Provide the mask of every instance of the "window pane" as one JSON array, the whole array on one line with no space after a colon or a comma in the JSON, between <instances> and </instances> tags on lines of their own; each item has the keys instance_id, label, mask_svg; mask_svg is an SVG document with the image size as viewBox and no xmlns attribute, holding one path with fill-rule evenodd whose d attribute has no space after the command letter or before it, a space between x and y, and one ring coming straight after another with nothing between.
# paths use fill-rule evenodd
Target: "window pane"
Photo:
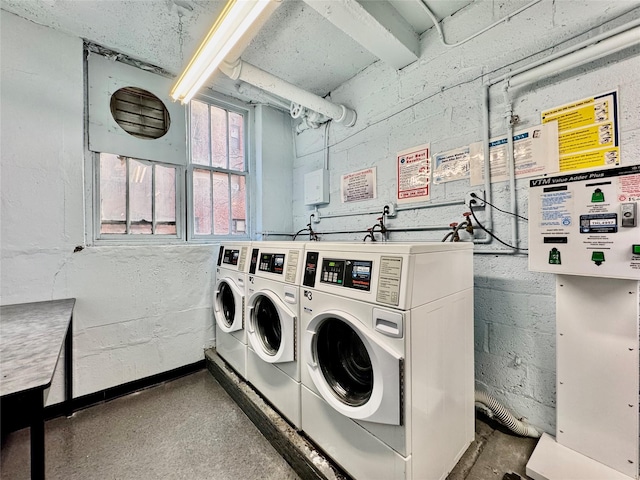
<instances>
[{"instance_id":1,"label":"window pane","mask_svg":"<svg viewBox=\"0 0 640 480\"><path fill-rule=\"evenodd\" d=\"M210 107L211 117L211 151L212 165L216 167L227 168L227 112L223 109L213 106Z\"/></svg>"},{"instance_id":2,"label":"window pane","mask_svg":"<svg viewBox=\"0 0 640 480\"><path fill-rule=\"evenodd\" d=\"M102 153L100 156L100 201L101 227L100 232L103 234L121 234L126 233L126 159L115 155Z\"/></svg>"},{"instance_id":3,"label":"window pane","mask_svg":"<svg viewBox=\"0 0 640 480\"><path fill-rule=\"evenodd\" d=\"M229 112L229 169L240 171L244 171L244 135L243 124L244 126L243 116L234 112Z\"/></svg>"},{"instance_id":4,"label":"window pane","mask_svg":"<svg viewBox=\"0 0 640 480\"><path fill-rule=\"evenodd\" d=\"M176 169L169 167L155 166L156 182L155 188L156 216L156 234L171 234L175 235L177 233L176 226Z\"/></svg>"},{"instance_id":5,"label":"window pane","mask_svg":"<svg viewBox=\"0 0 640 480\"><path fill-rule=\"evenodd\" d=\"M209 109L207 104L193 100L190 104L190 109L191 113L190 117L191 143L191 160L193 164L209 165L210 140L209 133L209 122L208 113Z\"/></svg>"},{"instance_id":6,"label":"window pane","mask_svg":"<svg viewBox=\"0 0 640 480\"><path fill-rule=\"evenodd\" d=\"M231 175L231 194L232 234L246 234L246 203L245 176Z\"/></svg>"},{"instance_id":7,"label":"window pane","mask_svg":"<svg viewBox=\"0 0 640 480\"><path fill-rule=\"evenodd\" d=\"M194 227L194 233L200 235L210 235L212 232L211 228L212 208L212 200L211 175L209 171L205 170L193 170L193 205Z\"/></svg>"},{"instance_id":8,"label":"window pane","mask_svg":"<svg viewBox=\"0 0 640 480\"><path fill-rule=\"evenodd\" d=\"M135 234L152 234L152 181L151 166L129 158L129 193L130 199L129 203L131 228L130 233Z\"/></svg>"},{"instance_id":9,"label":"window pane","mask_svg":"<svg viewBox=\"0 0 640 480\"><path fill-rule=\"evenodd\" d=\"M220 235L229 234L229 219L230 215L229 194L229 176L225 173L217 173L213 173L213 191L214 213L214 233Z\"/></svg>"}]
</instances>

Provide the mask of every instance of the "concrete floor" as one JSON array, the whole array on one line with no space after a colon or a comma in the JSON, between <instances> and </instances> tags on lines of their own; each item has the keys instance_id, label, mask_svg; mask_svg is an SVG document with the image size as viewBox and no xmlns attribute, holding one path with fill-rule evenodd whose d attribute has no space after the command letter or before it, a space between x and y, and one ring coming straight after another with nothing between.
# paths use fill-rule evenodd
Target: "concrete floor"
<instances>
[{"instance_id":1,"label":"concrete floor","mask_svg":"<svg viewBox=\"0 0 640 480\"><path fill-rule=\"evenodd\" d=\"M156 479L223 480L254 479L293 480L299 478L295 471L290 467L207 370L76 412L72 418L59 418L46 422L46 474L48 479L81 480L102 479ZM513 472L524 477L526 463L537 440L515 437L494 424L479 420L476 424L476 439L447 480L487 480L518 479L505 473ZM23 428L4 439L0 456L0 475L3 480L29 479L29 431Z\"/></svg>"}]
</instances>

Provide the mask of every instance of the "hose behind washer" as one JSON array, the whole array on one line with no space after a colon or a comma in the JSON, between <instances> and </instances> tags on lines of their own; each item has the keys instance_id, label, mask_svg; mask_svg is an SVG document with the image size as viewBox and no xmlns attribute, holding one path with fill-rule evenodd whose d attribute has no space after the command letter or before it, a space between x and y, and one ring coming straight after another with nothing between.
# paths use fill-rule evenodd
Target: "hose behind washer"
<instances>
[{"instance_id":1,"label":"hose behind washer","mask_svg":"<svg viewBox=\"0 0 640 480\"><path fill-rule=\"evenodd\" d=\"M488 408L502 424L518 435L536 438L540 438L541 434L535 428L517 419L511 412L498 402L495 398L488 394L479 390L475 390L475 402L480 403Z\"/></svg>"}]
</instances>

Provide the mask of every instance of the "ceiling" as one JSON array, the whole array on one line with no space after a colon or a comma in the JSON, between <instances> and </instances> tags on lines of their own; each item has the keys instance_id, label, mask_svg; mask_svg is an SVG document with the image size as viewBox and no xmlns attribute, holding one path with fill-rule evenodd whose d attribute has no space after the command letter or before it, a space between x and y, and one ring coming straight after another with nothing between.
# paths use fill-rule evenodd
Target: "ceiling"
<instances>
[{"instance_id":1,"label":"ceiling","mask_svg":"<svg viewBox=\"0 0 640 480\"><path fill-rule=\"evenodd\" d=\"M419 36L434 25L420 3L424 1L439 20L470 4L472 0L357 0L282 0L281 4L253 39L242 56L243 60L317 95L325 96L374 62L380 61L381 55L371 52L371 43L387 42L382 48L398 48L398 44L406 43L401 35L412 37L419 50ZM87 40L132 58L161 68L175 75L180 73L206 34L227 0L1 0L1 8L29 20ZM210 83L216 90L247 100L252 100L237 93L231 80L218 73ZM339 7L349 10L359 9L360 13L370 11L372 16L364 13L362 18L335 14ZM339 26L326 18L331 12L337 18ZM391 59L399 56L392 50ZM369 42L362 42L363 34ZM394 28L401 33L396 37ZM385 24L393 20L391 27Z\"/></svg>"}]
</instances>

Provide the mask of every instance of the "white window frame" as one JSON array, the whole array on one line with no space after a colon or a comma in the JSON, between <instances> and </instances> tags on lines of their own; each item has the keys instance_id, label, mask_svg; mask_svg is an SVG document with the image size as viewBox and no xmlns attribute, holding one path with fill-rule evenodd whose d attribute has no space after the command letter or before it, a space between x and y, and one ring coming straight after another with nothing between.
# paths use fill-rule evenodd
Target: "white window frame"
<instances>
[{"instance_id":1,"label":"white window frame","mask_svg":"<svg viewBox=\"0 0 640 480\"><path fill-rule=\"evenodd\" d=\"M93 183L92 187L93 197L91 212L93 228L93 240L95 245L125 245L148 244L173 244L185 242L184 228L186 215L185 192L185 167L178 165L156 161L129 157L135 160L152 165L175 168L176 174L176 235L168 234L101 234L101 211L100 204L101 200L100 189L100 154L109 152L88 152L93 173ZM130 181L129 174L126 182Z\"/></svg>"},{"instance_id":2,"label":"white window frame","mask_svg":"<svg viewBox=\"0 0 640 480\"><path fill-rule=\"evenodd\" d=\"M244 234L228 234L218 235L214 233L209 235L195 235L195 219L192 207L193 203L193 170L207 170L213 172L240 174L238 171L191 163L191 105L187 109L187 129L188 159L186 183L188 211L187 226L187 240L191 243L215 243L223 241L247 241L251 238L253 213L251 208L252 202L251 194L254 185L253 164L253 129L253 109L247 107L247 105L227 98L223 99L213 95L200 94L193 99L208 104L243 115L244 121L244 134L245 170L241 174L245 177L246 205L246 221ZM230 232L232 225L232 219L230 214L229 223Z\"/></svg>"}]
</instances>

